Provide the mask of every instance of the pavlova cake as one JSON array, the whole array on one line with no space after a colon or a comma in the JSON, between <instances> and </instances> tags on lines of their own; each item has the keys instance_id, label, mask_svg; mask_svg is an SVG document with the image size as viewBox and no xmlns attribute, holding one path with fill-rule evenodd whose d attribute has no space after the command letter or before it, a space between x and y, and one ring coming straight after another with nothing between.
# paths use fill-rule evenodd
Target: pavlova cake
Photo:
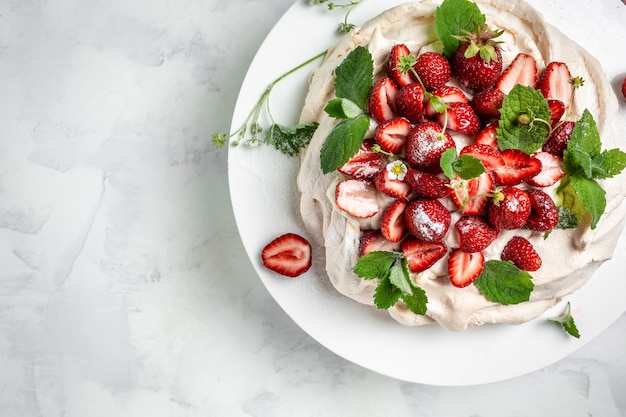
<instances>
[{"instance_id":1,"label":"pavlova cake","mask_svg":"<svg viewBox=\"0 0 626 417\"><path fill-rule=\"evenodd\" d=\"M315 135L303 153L297 183L301 196L301 216L310 235L324 248L326 270L331 283L343 295L388 311L392 318L405 325L439 324L447 329L460 330L489 323L522 323L538 316L583 285L604 260L611 258L626 212L624 181L618 176L626 164L626 155L618 149L621 139L610 123L618 104L600 64L590 54L547 23L537 11L523 1L487 0L447 0L410 3L391 8L345 36L326 56L321 66L313 71L300 122L319 122Z\"/></svg>"}]
</instances>

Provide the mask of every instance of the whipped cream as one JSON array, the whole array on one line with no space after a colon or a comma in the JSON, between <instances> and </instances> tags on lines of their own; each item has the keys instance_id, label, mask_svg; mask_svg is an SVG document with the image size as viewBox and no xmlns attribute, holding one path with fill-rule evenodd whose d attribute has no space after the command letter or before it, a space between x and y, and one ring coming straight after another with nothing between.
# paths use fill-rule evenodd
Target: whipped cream
<instances>
[{"instance_id":1,"label":"whipped cream","mask_svg":"<svg viewBox=\"0 0 626 417\"><path fill-rule=\"evenodd\" d=\"M366 46L372 54L376 79L385 76L389 51L393 45L404 42L416 56L433 48L431 42L435 37L433 21L437 2L427 1L400 5L380 14L349 34L327 54L322 65L310 74L309 89L301 115L301 123L317 121L319 126L309 146L303 154L297 184L301 194L301 214L306 228L317 244L325 247L326 267L330 281L340 293L361 303L372 305L376 283L359 278L351 271L357 261L362 231L379 228L380 215L367 219L356 219L337 209L334 200L334 185L343 177L338 173L323 174L320 167L320 148L337 121L324 112L325 104L334 97L333 80L334 71L350 51L360 45ZM545 240L542 234L521 229L501 232L497 240L484 251L486 259L499 259L504 245L515 234L530 240L543 260L542 268L532 274L535 287L529 302L506 306L487 300L474 285L458 289L451 284L447 272L447 256L440 260L427 271L411 276L415 284L427 292L429 309L424 316L414 314L400 302L388 310L392 318L405 325L422 325L436 322L445 328L456 331L489 323L521 323L536 317L585 284L602 262L610 258L621 232L626 211L624 179L621 175L601 183L607 193L607 205L604 215L594 230L582 226L577 229L555 230ZM540 13L525 2L510 2L503 0L478 0L477 4L485 15L489 26L505 32L500 36L504 69L519 52L533 55L540 71L551 61L566 62L573 76L581 76L585 81L584 86L576 91L572 112L573 119L578 118L585 108L591 112L597 124L605 149L620 147L618 136L610 122L617 109L617 102L599 62L581 47L544 21ZM451 226L444 242L451 248L459 245L456 233ZM466 138L451 131L459 150L466 144Z\"/></svg>"}]
</instances>

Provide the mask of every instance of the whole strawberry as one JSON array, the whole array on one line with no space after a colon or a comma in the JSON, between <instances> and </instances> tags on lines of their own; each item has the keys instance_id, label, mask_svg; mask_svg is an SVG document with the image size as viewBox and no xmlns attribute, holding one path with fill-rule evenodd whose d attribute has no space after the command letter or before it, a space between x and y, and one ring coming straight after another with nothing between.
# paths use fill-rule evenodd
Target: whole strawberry
<instances>
[{"instance_id":1,"label":"whole strawberry","mask_svg":"<svg viewBox=\"0 0 626 417\"><path fill-rule=\"evenodd\" d=\"M444 131L443 127L439 124L435 122L424 122L416 125L409 133L407 139L405 152L407 161L413 168L430 173L437 174L442 171L440 163L440 159L443 152L447 149L452 148L457 148L455 142L448 132Z\"/></svg>"},{"instance_id":2,"label":"whole strawberry","mask_svg":"<svg viewBox=\"0 0 626 417\"><path fill-rule=\"evenodd\" d=\"M502 58L500 46L494 39L501 35L502 31L492 31L485 25L476 28L475 33L470 33L460 38L463 42L453 55L451 61L453 74L457 77L462 87L468 90L473 94L483 91L494 86L502 71Z\"/></svg>"},{"instance_id":3,"label":"whole strawberry","mask_svg":"<svg viewBox=\"0 0 626 417\"><path fill-rule=\"evenodd\" d=\"M426 90L431 91L447 83L451 77L451 67L449 62L446 57L441 54L434 52L425 52L418 57L414 69L421 80Z\"/></svg>"}]
</instances>

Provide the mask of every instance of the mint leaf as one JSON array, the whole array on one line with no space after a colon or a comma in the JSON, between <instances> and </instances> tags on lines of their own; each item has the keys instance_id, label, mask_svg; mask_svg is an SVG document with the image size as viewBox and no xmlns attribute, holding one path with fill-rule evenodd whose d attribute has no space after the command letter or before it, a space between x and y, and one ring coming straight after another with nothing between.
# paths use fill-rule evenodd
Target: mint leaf
<instances>
[{"instance_id":1,"label":"mint leaf","mask_svg":"<svg viewBox=\"0 0 626 417\"><path fill-rule=\"evenodd\" d=\"M285 126L287 125L274 124L266 131L265 142L271 144L280 151L290 156L294 156L298 154L300 150L308 145L319 124L313 121L313 123Z\"/></svg>"},{"instance_id":2,"label":"mint leaf","mask_svg":"<svg viewBox=\"0 0 626 417\"><path fill-rule=\"evenodd\" d=\"M577 338L580 338L580 334L573 317L571 314L571 305L568 301L565 312L561 316L547 319L550 321L560 324L565 331L570 335Z\"/></svg>"},{"instance_id":3,"label":"mint leaf","mask_svg":"<svg viewBox=\"0 0 626 417\"><path fill-rule=\"evenodd\" d=\"M468 0L444 0L442 4L436 9L435 18L435 29L437 34L443 45L443 54L450 59L462 41L454 37L463 35L465 31L473 31L476 25L481 26L487 21L476 4Z\"/></svg>"},{"instance_id":4,"label":"mint leaf","mask_svg":"<svg viewBox=\"0 0 626 417\"><path fill-rule=\"evenodd\" d=\"M496 131L498 144L501 149L517 148L529 154L539 150L547 139L550 129L549 120L551 112L548 107L547 101L540 92L531 87L518 84L505 96L500 113L499 126Z\"/></svg>"},{"instance_id":5,"label":"mint leaf","mask_svg":"<svg viewBox=\"0 0 626 417\"><path fill-rule=\"evenodd\" d=\"M577 176L572 176L570 179L570 184L579 200L582 205L587 209L591 216L591 229L595 229L596 226L606 207L606 192L602 188L595 180Z\"/></svg>"},{"instance_id":6,"label":"mint leaf","mask_svg":"<svg viewBox=\"0 0 626 417\"><path fill-rule=\"evenodd\" d=\"M597 126L593 117L589 111L585 109L579 121L577 121L575 125L568 143L567 150L571 150L583 152L589 155L592 159L601 153L601 141Z\"/></svg>"},{"instance_id":7,"label":"mint leaf","mask_svg":"<svg viewBox=\"0 0 626 417\"><path fill-rule=\"evenodd\" d=\"M349 99L341 98L335 98L328 102L325 108L326 113L330 116L334 118L341 119L346 119L355 118L360 115L363 114L363 110L355 103Z\"/></svg>"},{"instance_id":8,"label":"mint leaf","mask_svg":"<svg viewBox=\"0 0 626 417\"><path fill-rule=\"evenodd\" d=\"M442 154L440 158L440 165L444 174L451 180L454 180L456 177L456 172L453 165L457 158L457 152L455 148L450 148L445 150Z\"/></svg>"},{"instance_id":9,"label":"mint leaf","mask_svg":"<svg viewBox=\"0 0 626 417\"><path fill-rule=\"evenodd\" d=\"M398 259L402 258L402 254L394 252L382 251L372 251L358 259L356 264L353 270L356 275L362 278L370 280L372 279L383 278L387 276L392 266Z\"/></svg>"},{"instance_id":10,"label":"mint leaf","mask_svg":"<svg viewBox=\"0 0 626 417\"><path fill-rule=\"evenodd\" d=\"M491 301L500 303L504 305L517 304L528 301L534 288L534 284L529 273L519 269L510 261L490 260L486 262L482 273L474 282L478 289Z\"/></svg>"},{"instance_id":11,"label":"mint leaf","mask_svg":"<svg viewBox=\"0 0 626 417\"><path fill-rule=\"evenodd\" d=\"M563 169L566 173L572 176L580 176L591 179L593 176L593 165L592 160L589 154L583 151L575 149L566 149L564 152Z\"/></svg>"},{"instance_id":12,"label":"mint leaf","mask_svg":"<svg viewBox=\"0 0 626 417\"><path fill-rule=\"evenodd\" d=\"M421 315L426 314L427 310L427 305L428 299L426 294L424 290L418 287L413 286L413 295L408 295L404 294L400 297L409 310L416 314Z\"/></svg>"},{"instance_id":13,"label":"mint leaf","mask_svg":"<svg viewBox=\"0 0 626 417\"><path fill-rule=\"evenodd\" d=\"M340 65L336 68L334 86L337 97L351 100L363 110L367 110L369 96L373 83L373 77L374 67L371 54L367 48L363 46L359 46L350 52Z\"/></svg>"},{"instance_id":14,"label":"mint leaf","mask_svg":"<svg viewBox=\"0 0 626 417\"><path fill-rule=\"evenodd\" d=\"M457 175L462 179L466 180L480 176L485 171L485 167L479 159L471 155L465 154L457 157L456 149L450 148L443 152L440 158L440 165L445 175L451 180L456 179Z\"/></svg>"},{"instance_id":15,"label":"mint leaf","mask_svg":"<svg viewBox=\"0 0 626 417\"><path fill-rule=\"evenodd\" d=\"M324 174L332 172L345 164L350 158L356 154L363 142L365 135L369 128L370 120L369 116L363 114L356 118L343 120L334 127L322 146L320 153L321 167Z\"/></svg>"},{"instance_id":16,"label":"mint leaf","mask_svg":"<svg viewBox=\"0 0 626 417\"><path fill-rule=\"evenodd\" d=\"M610 149L602 152L593 158L592 163L592 174L593 178L600 179L611 178L621 173L626 166L626 153L625 153L618 149Z\"/></svg>"},{"instance_id":17,"label":"mint leaf","mask_svg":"<svg viewBox=\"0 0 626 417\"><path fill-rule=\"evenodd\" d=\"M396 287L390 282L389 278L385 278L380 280L375 290L374 297L374 302L378 309L387 309L393 307L398 301L402 295L402 291Z\"/></svg>"},{"instance_id":18,"label":"mint leaf","mask_svg":"<svg viewBox=\"0 0 626 417\"><path fill-rule=\"evenodd\" d=\"M403 294L410 295L412 294L412 287L411 283L409 279L409 273L408 273L406 260L403 260L403 262L395 262L389 271L389 279L392 284L396 287L401 290Z\"/></svg>"}]
</instances>

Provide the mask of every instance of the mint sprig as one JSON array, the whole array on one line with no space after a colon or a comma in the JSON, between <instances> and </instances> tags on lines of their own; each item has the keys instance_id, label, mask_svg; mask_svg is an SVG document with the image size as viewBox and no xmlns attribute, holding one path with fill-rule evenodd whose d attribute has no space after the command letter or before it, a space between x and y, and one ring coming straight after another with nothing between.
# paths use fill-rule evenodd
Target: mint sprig
<instances>
[{"instance_id":1,"label":"mint sprig","mask_svg":"<svg viewBox=\"0 0 626 417\"><path fill-rule=\"evenodd\" d=\"M367 280L379 279L374 295L374 303L380 309L389 309L401 299L409 310L418 315L424 315L427 310L427 296L424 290L414 285L411 280L407 261L403 254L398 252L378 251L373 251L359 258L353 270L356 275Z\"/></svg>"},{"instance_id":2,"label":"mint sprig","mask_svg":"<svg viewBox=\"0 0 626 417\"><path fill-rule=\"evenodd\" d=\"M474 30L476 26L481 26L486 23L486 19L476 4L468 0L446 0L436 9L435 16L435 29L437 34L443 45L443 53L446 57L450 58L458 48L461 42L458 37L466 32L470 32Z\"/></svg>"},{"instance_id":3,"label":"mint sprig","mask_svg":"<svg viewBox=\"0 0 626 417\"><path fill-rule=\"evenodd\" d=\"M564 313L557 317L549 318L548 320L556 323L562 326L563 329L570 335L576 338L580 338L580 333L577 327L574 319L571 313L571 305L568 301Z\"/></svg>"},{"instance_id":4,"label":"mint sprig","mask_svg":"<svg viewBox=\"0 0 626 417\"><path fill-rule=\"evenodd\" d=\"M456 149L450 148L443 152L440 158L440 165L444 174L451 180L455 180L457 176L464 180L467 180L478 177L485 172L485 167L479 159L471 155L465 154L458 156Z\"/></svg>"},{"instance_id":5,"label":"mint sprig","mask_svg":"<svg viewBox=\"0 0 626 417\"><path fill-rule=\"evenodd\" d=\"M534 287L534 283L531 276L528 272L521 270L510 261L490 260L485 263L484 268L480 276L474 281L474 285L491 301L500 303L504 305L518 304L529 300Z\"/></svg>"}]
</instances>

